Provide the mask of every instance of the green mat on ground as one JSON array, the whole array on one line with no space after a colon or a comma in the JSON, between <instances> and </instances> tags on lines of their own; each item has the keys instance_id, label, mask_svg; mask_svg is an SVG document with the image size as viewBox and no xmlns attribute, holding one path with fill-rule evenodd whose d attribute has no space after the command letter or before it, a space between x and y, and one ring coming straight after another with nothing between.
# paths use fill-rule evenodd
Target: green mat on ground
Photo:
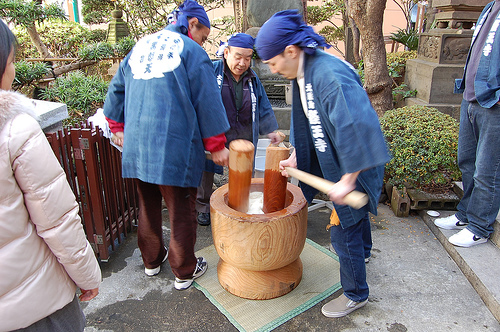
<instances>
[{"instance_id":1,"label":"green mat on ground","mask_svg":"<svg viewBox=\"0 0 500 332\"><path fill-rule=\"evenodd\" d=\"M207 260L209 267L208 271L194 282L195 287L203 292L207 297L229 320L239 331L270 331L292 318L315 305L341 288L340 281L338 257L334 254L307 238L304 249L300 255L303 265L303 273L302 280L296 289L285 295L274 299L266 300L249 300L238 297L228 292L219 284L217 276L217 265L219 257L213 245L196 252L196 256L203 256Z\"/></svg>"}]
</instances>

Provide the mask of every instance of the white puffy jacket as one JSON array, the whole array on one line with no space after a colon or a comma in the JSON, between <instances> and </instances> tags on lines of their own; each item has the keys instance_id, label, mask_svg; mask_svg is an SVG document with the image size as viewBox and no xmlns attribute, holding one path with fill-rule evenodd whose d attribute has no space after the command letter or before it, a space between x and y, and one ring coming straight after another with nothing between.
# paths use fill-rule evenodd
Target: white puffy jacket
<instances>
[{"instance_id":1,"label":"white puffy jacket","mask_svg":"<svg viewBox=\"0 0 500 332\"><path fill-rule=\"evenodd\" d=\"M83 289L93 289L99 287L101 280L101 272L93 251L85 236L78 212L78 205L64 173L37 121L31 116L35 114L33 103L21 94L0 90L0 332L26 327L60 309L73 300L77 286Z\"/></svg>"}]
</instances>

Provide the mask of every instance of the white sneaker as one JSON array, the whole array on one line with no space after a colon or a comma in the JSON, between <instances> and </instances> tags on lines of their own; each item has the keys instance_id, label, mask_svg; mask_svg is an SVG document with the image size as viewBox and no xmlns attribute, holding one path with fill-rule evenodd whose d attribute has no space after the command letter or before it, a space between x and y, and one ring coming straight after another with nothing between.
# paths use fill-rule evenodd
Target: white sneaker
<instances>
[{"instance_id":1,"label":"white sneaker","mask_svg":"<svg viewBox=\"0 0 500 332\"><path fill-rule=\"evenodd\" d=\"M468 224L461 221L454 215L449 216L444 218L439 218L435 219L434 224L438 227L443 228L441 229L456 230L461 230L465 228Z\"/></svg>"},{"instance_id":2,"label":"white sneaker","mask_svg":"<svg viewBox=\"0 0 500 332\"><path fill-rule=\"evenodd\" d=\"M449 242L456 246L463 247L470 247L479 244L486 243L488 239L479 237L474 234L467 229L464 229L459 232L453 235L449 238Z\"/></svg>"},{"instance_id":3,"label":"white sneaker","mask_svg":"<svg viewBox=\"0 0 500 332\"><path fill-rule=\"evenodd\" d=\"M145 268L144 270L146 275L151 276L157 275L160 272L161 268L161 263L158 267L151 269ZM168 250L166 247L167 252L165 256L162 261L162 263L166 261L168 257Z\"/></svg>"},{"instance_id":4,"label":"white sneaker","mask_svg":"<svg viewBox=\"0 0 500 332\"><path fill-rule=\"evenodd\" d=\"M206 260L202 257L198 257L197 259L197 263L195 269L193 273L193 277L189 279L180 279L176 277L175 278L174 285L175 289L180 290L184 290L189 288L192 284L194 280L195 279L201 276L207 271L208 265Z\"/></svg>"}]
</instances>

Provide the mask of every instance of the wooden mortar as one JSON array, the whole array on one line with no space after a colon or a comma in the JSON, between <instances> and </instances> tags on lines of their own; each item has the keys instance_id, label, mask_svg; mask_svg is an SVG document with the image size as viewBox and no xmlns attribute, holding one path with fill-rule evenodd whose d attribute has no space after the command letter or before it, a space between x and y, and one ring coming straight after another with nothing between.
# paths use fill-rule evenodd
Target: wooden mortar
<instances>
[{"instance_id":1,"label":"wooden mortar","mask_svg":"<svg viewBox=\"0 0 500 332\"><path fill-rule=\"evenodd\" d=\"M302 276L302 263L299 257L305 244L307 229L307 203L300 188L288 182L285 193L285 207L277 212L261 214L247 214L232 208L228 205L228 184L217 189L212 195L210 200L212 232L214 245L220 258L218 265L218 279L223 288L237 296L249 299L269 299L281 296L291 291L300 283ZM250 190L263 192L264 179L254 178L251 182Z\"/></svg>"}]
</instances>

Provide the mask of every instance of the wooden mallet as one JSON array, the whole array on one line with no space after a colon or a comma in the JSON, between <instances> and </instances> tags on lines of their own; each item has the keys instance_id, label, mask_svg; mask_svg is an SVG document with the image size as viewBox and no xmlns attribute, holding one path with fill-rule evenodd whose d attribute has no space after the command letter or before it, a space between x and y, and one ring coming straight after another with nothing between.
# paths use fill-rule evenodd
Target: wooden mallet
<instances>
[{"instance_id":1,"label":"wooden mallet","mask_svg":"<svg viewBox=\"0 0 500 332\"><path fill-rule=\"evenodd\" d=\"M249 197L253 167L254 153L254 147L253 143L247 140L239 139L231 142L229 146L229 165L228 194L228 205L233 209L245 213L247 213L249 205Z\"/></svg>"},{"instance_id":2,"label":"wooden mallet","mask_svg":"<svg viewBox=\"0 0 500 332\"><path fill-rule=\"evenodd\" d=\"M308 185L326 194L327 194L335 183L319 177L300 170L295 168L285 167L286 172L291 176ZM350 206L356 209L360 209L368 203L368 196L364 193L354 190L346 195L344 198L345 203Z\"/></svg>"}]
</instances>

